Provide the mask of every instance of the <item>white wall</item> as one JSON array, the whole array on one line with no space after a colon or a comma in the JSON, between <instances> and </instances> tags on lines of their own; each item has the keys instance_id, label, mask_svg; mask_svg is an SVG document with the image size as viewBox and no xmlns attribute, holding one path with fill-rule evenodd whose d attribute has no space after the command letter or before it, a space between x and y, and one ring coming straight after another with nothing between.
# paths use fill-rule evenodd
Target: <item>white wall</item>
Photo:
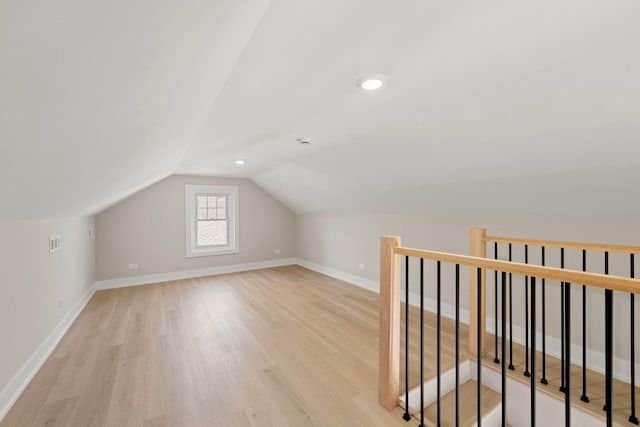
<instances>
[{"instance_id":1,"label":"white wall","mask_svg":"<svg viewBox=\"0 0 640 427\"><path fill-rule=\"evenodd\" d=\"M158 274L288 258L294 257L295 247L295 216L290 210L247 179L235 179L174 175L159 182L112 207L98 215L96 220L97 236L97 276L100 281L126 277ZM186 252L185 199L185 184L230 185L239 187L239 253L187 258ZM138 264L138 270L129 270L128 264ZM273 253L277 249L281 250L279 254Z\"/></svg>"},{"instance_id":2,"label":"white wall","mask_svg":"<svg viewBox=\"0 0 640 427\"><path fill-rule=\"evenodd\" d=\"M618 244L640 245L640 217L636 215L563 215L516 214L306 214L296 216L296 249L298 258L377 282L379 273L379 237L385 235L401 236L403 246L463 254L469 254L469 230L473 227L486 227L490 235ZM588 365L599 364L604 345L603 290L587 289L587 311L588 349L592 350L588 357ZM628 375L628 368L623 361L629 359L629 295L615 293L615 342L616 368L621 379ZM551 336L551 348L559 346L560 328L560 285L555 282L547 282L547 333ZM514 339L518 339L519 327L524 328L524 289L522 277L513 277L514 323ZM581 345L581 287L573 285L572 300L572 343ZM443 265L443 303L454 305L453 266ZM611 254L610 274L629 275L628 257ZM432 263L427 263L427 297L435 298L435 270ZM603 254L588 253L588 263L590 271L603 272ZM581 269L581 253L567 251L565 267L575 269ZM488 273L488 303L489 323L493 323L493 274ZM560 266L559 249L547 249L547 265ZM411 292L418 293L417 261L413 260ZM540 248L530 248L530 263L540 263ZM462 294L468 296L468 271L462 269ZM541 291L537 287L538 314L537 331L541 331ZM514 247L514 260L524 261L523 247ZM507 246L499 248L500 259L507 259ZM640 310L636 317L636 332L640 327ZM468 309L468 300L462 299L462 309ZM581 354L574 348L572 357L580 358ZM640 274L640 260L636 260L636 271ZM493 256L493 248L489 247L487 256ZM358 264L365 264L365 271L359 270Z\"/></svg>"},{"instance_id":3,"label":"white wall","mask_svg":"<svg viewBox=\"0 0 640 427\"><path fill-rule=\"evenodd\" d=\"M88 233L94 226L94 218L86 218L20 222L0 222L0 313L0 415L19 383L24 378L18 378L19 374L28 374L24 370L20 372L30 358L81 298L85 296L95 282L94 238L89 238ZM50 234L62 237L62 245L59 251L50 254L48 248ZM60 304L61 297L65 301Z\"/></svg>"}]
</instances>

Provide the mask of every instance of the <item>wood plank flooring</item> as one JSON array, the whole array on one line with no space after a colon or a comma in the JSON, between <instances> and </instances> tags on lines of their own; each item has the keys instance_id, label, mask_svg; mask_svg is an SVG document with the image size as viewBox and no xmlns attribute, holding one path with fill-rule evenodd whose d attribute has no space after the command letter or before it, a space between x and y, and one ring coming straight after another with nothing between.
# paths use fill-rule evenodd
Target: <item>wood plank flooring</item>
<instances>
[{"instance_id":1,"label":"wood plank flooring","mask_svg":"<svg viewBox=\"0 0 640 427\"><path fill-rule=\"evenodd\" d=\"M377 404L378 295L296 266L256 271L97 292L44 365L0 425L6 427L49 426L262 426L406 426L399 408L389 413Z\"/></svg>"}]
</instances>

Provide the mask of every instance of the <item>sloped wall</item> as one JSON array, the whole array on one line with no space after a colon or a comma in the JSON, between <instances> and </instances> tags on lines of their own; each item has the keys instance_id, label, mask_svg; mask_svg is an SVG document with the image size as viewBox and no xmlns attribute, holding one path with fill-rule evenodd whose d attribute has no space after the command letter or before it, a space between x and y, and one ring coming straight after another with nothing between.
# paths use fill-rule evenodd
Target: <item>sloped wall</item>
<instances>
[{"instance_id":1,"label":"sloped wall","mask_svg":"<svg viewBox=\"0 0 640 427\"><path fill-rule=\"evenodd\" d=\"M12 222L0 222L0 311L0 419L4 410L33 372L72 319L73 313L81 308L83 302L89 297L95 280L94 255L95 239L89 236L89 230L94 228L94 218L84 218L38 221ZM61 250L49 254L49 237L53 235L62 238Z\"/></svg>"}]
</instances>

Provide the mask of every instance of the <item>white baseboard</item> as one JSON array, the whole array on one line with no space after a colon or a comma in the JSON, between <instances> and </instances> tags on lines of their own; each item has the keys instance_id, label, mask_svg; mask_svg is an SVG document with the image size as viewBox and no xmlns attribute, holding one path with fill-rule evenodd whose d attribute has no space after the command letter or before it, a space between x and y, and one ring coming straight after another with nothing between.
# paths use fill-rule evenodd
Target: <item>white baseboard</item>
<instances>
[{"instance_id":1,"label":"white baseboard","mask_svg":"<svg viewBox=\"0 0 640 427\"><path fill-rule=\"evenodd\" d=\"M297 264L308 269L337 279L357 286L379 294L379 283L375 281L341 271L305 260L299 258L295 260Z\"/></svg>"},{"instance_id":2,"label":"white baseboard","mask_svg":"<svg viewBox=\"0 0 640 427\"><path fill-rule=\"evenodd\" d=\"M92 284L62 319L55 328L40 345L19 370L0 393L0 422L4 418L24 390L51 354L67 331L72 324L91 298L96 290L96 285Z\"/></svg>"},{"instance_id":3,"label":"white baseboard","mask_svg":"<svg viewBox=\"0 0 640 427\"><path fill-rule=\"evenodd\" d=\"M302 259L297 259L297 264L309 269L360 287L379 294L379 283L375 281L347 273ZM441 312L443 316L451 319L455 319L455 306L443 303L441 306ZM424 306L427 311L436 312L437 308L437 303L435 299L429 298L424 298ZM416 307L420 307L420 295L413 293L409 293L409 304ZM468 310L460 309L460 319L463 324L469 324L469 314ZM405 295L401 292L401 300L405 302Z\"/></svg>"},{"instance_id":4,"label":"white baseboard","mask_svg":"<svg viewBox=\"0 0 640 427\"><path fill-rule=\"evenodd\" d=\"M450 319L455 320L455 306L444 303L441 303L441 312L442 316ZM425 310L433 313L437 313L437 301L431 298L425 297L424 300L424 306ZM409 297L409 303L411 306L420 307L420 295L410 292ZM469 324L469 311L461 308L460 311L460 322L464 324ZM405 300L404 296L401 296L401 300L404 301Z\"/></svg>"},{"instance_id":5,"label":"white baseboard","mask_svg":"<svg viewBox=\"0 0 640 427\"><path fill-rule=\"evenodd\" d=\"M147 275L136 276L107 280L103 280L96 282L96 290L102 290L143 285L156 283L177 280L224 274L290 265L297 263L295 258L273 260L231 265L181 271Z\"/></svg>"}]
</instances>

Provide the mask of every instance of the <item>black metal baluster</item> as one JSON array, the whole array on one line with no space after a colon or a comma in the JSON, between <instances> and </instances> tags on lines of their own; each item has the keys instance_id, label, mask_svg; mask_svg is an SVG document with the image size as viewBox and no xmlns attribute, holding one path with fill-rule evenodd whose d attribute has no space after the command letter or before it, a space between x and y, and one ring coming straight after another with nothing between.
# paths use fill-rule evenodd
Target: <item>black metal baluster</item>
<instances>
[{"instance_id":1,"label":"black metal baluster","mask_svg":"<svg viewBox=\"0 0 640 427\"><path fill-rule=\"evenodd\" d=\"M441 262L437 260L437 426L441 426ZM425 426L423 419L421 427Z\"/></svg>"},{"instance_id":2,"label":"black metal baluster","mask_svg":"<svg viewBox=\"0 0 640 427\"><path fill-rule=\"evenodd\" d=\"M425 427L424 420L424 347L424 259L420 257L420 341L420 385L421 383L420 392L420 427ZM440 323L439 312L438 315L438 335L440 330ZM438 359L440 350L438 340ZM438 370L438 382L440 379L440 373Z\"/></svg>"},{"instance_id":3,"label":"black metal baluster","mask_svg":"<svg viewBox=\"0 0 640 427\"><path fill-rule=\"evenodd\" d=\"M460 268L459 264L456 264L455 275L456 273L456 308L455 306L456 314L456 325L455 362L455 388L456 410L456 427L459 427L460 423L460 403L459 392L460 374L459 370L460 356Z\"/></svg>"},{"instance_id":4,"label":"black metal baluster","mask_svg":"<svg viewBox=\"0 0 640 427\"><path fill-rule=\"evenodd\" d=\"M613 367L613 291L608 289L605 292L605 402L606 402L603 409L606 411L606 427L613 427L613 406L612 401L613 391L612 387Z\"/></svg>"},{"instance_id":5,"label":"black metal baluster","mask_svg":"<svg viewBox=\"0 0 640 427\"><path fill-rule=\"evenodd\" d=\"M495 336L495 354L494 363L499 364L500 360L498 357L498 272L496 269L494 272L494 291L495 289L494 296L495 297L494 306L495 310L494 311L495 315L494 318L495 330L494 328ZM494 259L498 260L498 243L494 241Z\"/></svg>"},{"instance_id":6,"label":"black metal baluster","mask_svg":"<svg viewBox=\"0 0 640 427\"><path fill-rule=\"evenodd\" d=\"M611 381L613 372L612 361L613 356L612 341L611 344L611 349L608 348L609 342L612 338L608 333L608 328L611 327L611 335L613 330L613 317L612 313L613 309L613 291L605 290L605 394L606 392L605 403L602 410L607 411L607 418L609 418L609 408L611 408L609 400L609 382ZM609 275L609 253L604 251L604 274ZM608 305L609 291L611 298L611 313L608 313ZM611 370L609 370L609 363L611 363ZM608 319L609 314L611 314L611 319ZM609 354L609 350L611 350L611 354Z\"/></svg>"},{"instance_id":7,"label":"black metal baluster","mask_svg":"<svg viewBox=\"0 0 640 427\"><path fill-rule=\"evenodd\" d=\"M535 379L536 357L536 278L531 276L531 385L531 427L535 427L536 401L536 383Z\"/></svg>"},{"instance_id":8,"label":"black metal baluster","mask_svg":"<svg viewBox=\"0 0 640 427\"><path fill-rule=\"evenodd\" d=\"M548 381L546 378L546 282L545 278L542 278L542 377L540 381L542 384L547 385ZM542 246L541 251L541 261L542 266L545 266L545 248L546 247Z\"/></svg>"},{"instance_id":9,"label":"black metal baluster","mask_svg":"<svg viewBox=\"0 0 640 427\"><path fill-rule=\"evenodd\" d=\"M589 398L587 394L586 367L586 352L587 348L586 333L586 286L582 284L582 353L582 394L580 398L584 403L589 403ZM586 272L586 250L582 249L582 271Z\"/></svg>"},{"instance_id":10,"label":"black metal baluster","mask_svg":"<svg viewBox=\"0 0 640 427\"><path fill-rule=\"evenodd\" d=\"M570 287L570 283L566 282L564 286L564 290L565 296L564 300L565 304L565 329L566 327L565 336L565 349L566 353L565 358L566 385L565 398L565 426L570 427L571 425L571 350L571 308Z\"/></svg>"},{"instance_id":11,"label":"black metal baluster","mask_svg":"<svg viewBox=\"0 0 640 427\"><path fill-rule=\"evenodd\" d=\"M501 352L502 363L501 364L501 369L502 413L502 427L507 427L506 418L506 406L507 404L506 399L507 395L506 384L506 339L505 341L506 333L506 300L505 296L506 292L506 272L502 272L502 282L501 286L502 296L502 329Z\"/></svg>"},{"instance_id":12,"label":"black metal baluster","mask_svg":"<svg viewBox=\"0 0 640 427\"><path fill-rule=\"evenodd\" d=\"M524 373L523 373L525 377L531 377L531 373L529 371L529 277L525 275L525 369ZM525 264L528 264L528 245L525 245Z\"/></svg>"},{"instance_id":13,"label":"black metal baluster","mask_svg":"<svg viewBox=\"0 0 640 427\"><path fill-rule=\"evenodd\" d=\"M405 391L406 395L405 400L405 411L403 415L403 420L408 421L412 418L409 413L409 325L409 257L405 255Z\"/></svg>"},{"instance_id":14,"label":"black metal baluster","mask_svg":"<svg viewBox=\"0 0 640 427\"><path fill-rule=\"evenodd\" d=\"M482 269L477 267L477 335L477 411L477 427L481 427L482 421L482 397L481 392L482 382L481 378L482 366L482 318L481 314L483 297L482 292Z\"/></svg>"},{"instance_id":15,"label":"black metal baluster","mask_svg":"<svg viewBox=\"0 0 640 427\"><path fill-rule=\"evenodd\" d=\"M509 341L510 345L509 356L509 364L508 368L511 370L515 370L513 363L513 324L512 320L513 316L512 305L512 273L509 273ZM510 263L512 260L512 245L513 244L509 243L509 253L508 255Z\"/></svg>"},{"instance_id":16,"label":"black metal baluster","mask_svg":"<svg viewBox=\"0 0 640 427\"><path fill-rule=\"evenodd\" d=\"M636 415L636 406L635 374L635 296L632 292L630 295L630 319L631 323L630 332L630 343L631 349L630 353L631 385L631 414L629 418L629 422L638 425L639 421ZM630 277L635 279L635 263L634 254L630 254Z\"/></svg>"},{"instance_id":17,"label":"black metal baluster","mask_svg":"<svg viewBox=\"0 0 640 427\"><path fill-rule=\"evenodd\" d=\"M564 392L566 391L565 382L565 354L566 349L565 342L565 283L561 281L561 385L558 391ZM561 268L564 268L564 255L565 253L564 248L561 248Z\"/></svg>"}]
</instances>

